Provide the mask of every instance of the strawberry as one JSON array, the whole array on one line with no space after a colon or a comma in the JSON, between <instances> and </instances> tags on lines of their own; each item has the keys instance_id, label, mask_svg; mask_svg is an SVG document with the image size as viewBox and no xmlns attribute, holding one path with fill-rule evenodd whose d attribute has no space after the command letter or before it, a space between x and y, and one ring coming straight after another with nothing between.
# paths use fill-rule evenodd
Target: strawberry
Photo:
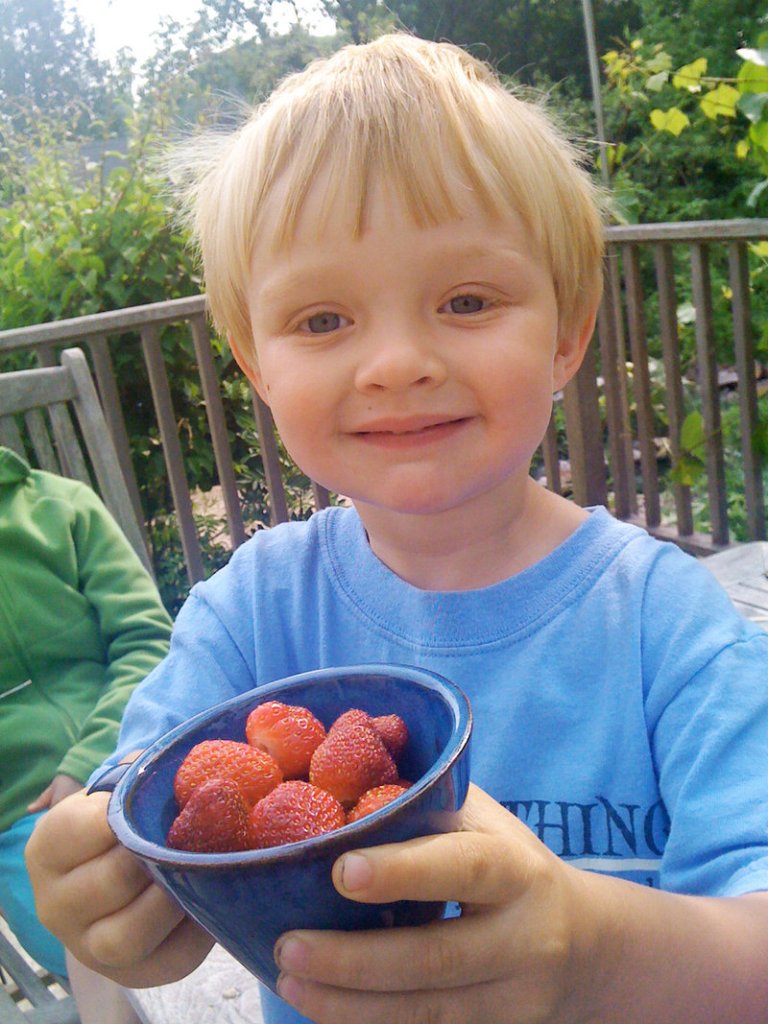
<instances>
[{"instance_id":1,"label":"strawberry","mask_svg":"<svg viewBox=\"0 0 768 1024\"><path fill-rule=\"evenodd\" d=\"M389 784L372 788L364 793L347 815L347 823L351 823L383 807L407 790L408 786L397 784Z\"/></svg>"},{"instance_id":2,"label":"strawberry","mask_svg":"<svg viewBox=\"0 0 768 1024\"><path fill-rule=\"evenodd\" d=\"M282 783L252 809L248 827L249 844L252 848L259 849L287 844L324 834L342 826L346 823L344 810L336 799L329 793L307 782L295 780Z\"/></svg>"},{"instance_id":3,"label":"strawberry","mask_svg":"<svg viewBox=\"0 0 768 1024\"><path fill-rule=\"evenodd\" d=\"M269 701L256 707L249 715L246 721L246 736L249 744L270 754L281 768L285 779L307 778L310 760L314 751L325 738L326 733L323 724L306 708L288 705L275 701Z\"/></svg>"},{"instance_id":4,"label":"strawberry","mask_svg":"<svg viewBox=\"0 0 768 1024\"><path fill-rule=\"evenodd\" d=\"M402 718L396 714L383 715L372 718L372 725L381 738L394 760L398 759L407 745L408 739L408 729Z\"/></svg>"},{"instance_id":5,"label":"strawberry","mask_svg":"<svg viewBox=\"0 0 768 1024\"><path fill-rule=\"evenodd\" d=\"M363 710L356 708L352 708L341 714L334 722L329 730L329 734L335 730L351 723L365 724L377 732L395 761L401 754L408 742L408 732L406 724L401 717L395 714L373 717Z\"/></svg>"},{"instance_id":6,"label":"strawberry","mask_svg":"<svg viewBox=\"0 0 768 1024\"><path fill-rule=\"evenodd\" d=\"M358 722L352 722L333 730L314 752L311 760L309 776L310 782L328 791L347 807L353 805L365 791L376 786L395 782L398 774L394 761L376 732L365 724Z\"/></svg>"},{"instance_id":7,"label":"strawberry","mask_svg":"<svg viewBox=\"0 0 768 1024\"><path fill-rule=\"evenodd\" d=\"M174 782L174 794L180 809L185 806L195 788L205 782L215 778L232 780L238 785L247 802L252 806L283 780L280 768L269 755L244 742L217 739L200 742L190 750L177 770Z\"/></svg>"},{"instance_id":8,"label":"strawberry","mask_svg":"<svg viewBox=\"0 0 768 1024\"><path fill-rule=\"evenodd\" d=\"M336 730L350 724L363 724L372 727L372 717L366 712L358 708L350 708L339 716L333 723L328 731L329 735Z\"/></svg>"},{"instance_id":9,"label":"strawberry","mask_svg":"<svg viewBox=\"0 0 768 1024\"><path fill-rule=\"evenodd\" d=\"M248 850L249 842L248 825L249 807L237 783L228 779L213 779L204 782L196 788L172 824L167 837L168 846L186 851L212 853Z\"/></svg>"}]
</instances>

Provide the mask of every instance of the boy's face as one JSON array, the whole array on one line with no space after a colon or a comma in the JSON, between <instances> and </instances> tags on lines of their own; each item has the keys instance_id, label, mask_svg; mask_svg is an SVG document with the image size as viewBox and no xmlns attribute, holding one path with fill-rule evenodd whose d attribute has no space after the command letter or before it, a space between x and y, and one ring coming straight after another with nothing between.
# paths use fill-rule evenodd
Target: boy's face
<instances>
[{"instance_id":1,"label":"boy's face","mask_svg":"<svg viewBox=\"0 0 768 1024\"><path fill-rule=\"evenodd\" d=\"M531 456L541 441L549 419L553 392L561 388L579 363L578 339L559 337L555 286L520 217L493 218L469 200L461 219L426 228L416 226L398 201L380 189L371 200L362 237L354 239L349 211L341 203L319 232L319 197L310 193L291 246L276 254L266 247L255 254L249 298L256 362L251 378L272 411L287 451L311 478L361 504L402 513L433 514L460 507L471 513L479 502L509 502L526 484Z\"/></svg>"}]
</instances>

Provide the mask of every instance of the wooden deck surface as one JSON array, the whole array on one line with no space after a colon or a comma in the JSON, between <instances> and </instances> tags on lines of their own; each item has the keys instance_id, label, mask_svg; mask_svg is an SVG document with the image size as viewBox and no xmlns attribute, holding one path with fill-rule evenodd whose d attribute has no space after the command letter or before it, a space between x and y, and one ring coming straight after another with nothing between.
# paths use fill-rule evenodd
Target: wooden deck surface
<instances>
[{"instance_id":1,"label":"wooden deck surface","mask_svg":"<svg viewBox=\"0 0 768 1024\"><path fill-rule=\"evenodd\" d=\"M757 541L743 544L704 558L704 563L728 592L740 612L768 631L768 542Z\"/></svg>"}]
</instances>

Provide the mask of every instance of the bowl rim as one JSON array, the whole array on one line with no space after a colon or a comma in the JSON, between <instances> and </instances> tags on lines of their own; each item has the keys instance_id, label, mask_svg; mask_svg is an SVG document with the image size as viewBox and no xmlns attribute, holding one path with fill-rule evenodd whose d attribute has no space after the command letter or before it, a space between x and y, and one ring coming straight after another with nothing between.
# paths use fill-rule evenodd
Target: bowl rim
<instances>
[{"instance_id":1,"label":"bowl rim","mask_svg":"<svg viewBox=\"0 0 768 1024\"><path fill-rule=\"evenodd\" d=\"M148 746L128 768L116 784L108 805L108 823L119 842L131 852L143 859L162 866L188 870L266 865L273 861L296 860L341 843L347 846L347 840L364 842L367 834L375 830L381 820L416 799L435 779L449 770L467 747L472 729L473 719L470 702L463 690L451 680L428 669L391 663L364 663L349 666L322 668L285 677L258 686L212 706L173 727ZM380 675L406 678L424 689L438 694L453 714L453 727L446 747L427 772L402 794L385 806L355 822L346 824L328 833L281 846L224 853L196 853L171 848L144 838L129 823L128 811L133 794L141 780L170 748L183 741L190 731L201 727L228 709L253 701L253 708L273 698L275 693L303 685L312 680L328 680L362 675Z\"/></svg>"}]
</instances>

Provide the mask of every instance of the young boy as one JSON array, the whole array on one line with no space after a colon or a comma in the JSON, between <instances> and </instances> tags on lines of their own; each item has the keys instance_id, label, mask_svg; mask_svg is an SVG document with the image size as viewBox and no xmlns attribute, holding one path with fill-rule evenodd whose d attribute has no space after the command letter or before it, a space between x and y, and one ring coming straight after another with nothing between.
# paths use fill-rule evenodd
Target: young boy
<instances>
[{"instance_id":1,"label":"young boy","mask_svg":"<svg viewBox=\"0 0 768 1024\"><path fill-rule=\"evenodd\" d=\"M209 581L196 587L178 618L169 656L136 693L125 716L117 759L213 702L282 676L323 666L389 661L426 666L455 680L470 695L475 717L471 792L462 833L345 855L334 868L335 885L352 900L445 899L461 903L462 916L417 928L359 934L297 932L277 942L281 999L264 994L269 1024L305 1018L327 1024L428 1021L482 1022L763 1024L768 1018L768 686L768 637L737 615L724 594L697 561L598 510L582 510L534 483L528 467L549 420L552 397L575 374L591 334L600 293L602 229L597 198L572 151L539 111L508 94L487 69L457 48L392 35L342 51L285 82L242 130L199 161L190 189L212 310L246 373L272 410L288 450L304 471L354 504L257 534ZM42 915L85 962L126 985L153 985L181 977L198 964L211 944L115 845L105 822L105 796L72 797L48 816L28 848Z\"/></svg>"}]
</instances>

